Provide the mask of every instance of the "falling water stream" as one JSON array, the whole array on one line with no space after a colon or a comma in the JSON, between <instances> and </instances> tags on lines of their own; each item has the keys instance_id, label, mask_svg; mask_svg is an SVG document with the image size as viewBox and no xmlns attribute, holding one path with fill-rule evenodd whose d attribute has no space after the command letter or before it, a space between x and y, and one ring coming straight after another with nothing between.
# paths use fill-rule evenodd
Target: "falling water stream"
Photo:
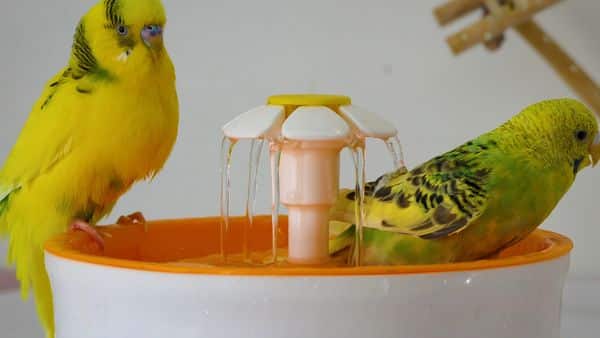
<instances>
[{"instance_id":1,"label":"falling water stream","mask_svg":"<svg viewBox=\"0 0 600 338\"><path fill-rule=\"evenodd\" d=\"M404 160L404 156L401 144L397 136L393 136L384 141L390 155L392 159L395 170L407 171L407 169Z\"/></svg>"},{"instance_id":2,"label":"falling water stream","mask_svg":"<svg viewBox=\"0 0 600 338\"><path fill-rule=\"evenodd\" d=\"M272 263L277 263L278 236L279 226L280 190L279 173L279 169L281 154L281 145L273 141L270 146L271 187L272 193L272 205L271 209L272 219Z\"/></svg>"},{"instance_id":3,"label":"falling water stream","mask_svg":"<svg viewBox=\"0 0 600 338\"><path fill-rule=\"evenodd\" d=\"M364 143L352 149L352 154L355 172L355 224L356 228L355 235L355 239L351 261L355 266L359 266L362 264L363 252L363 229L365 218L364 202L365 198L365 178L366 174L365 173L366 169L365 162L366 155Z\"/></svg>"},{"instance_id":4,"label":"falling water stream","mask_svg":"<svg viewBox=\"0 0 600 338\"><path fill-rule=\"evenodd\" d=\"M243 231L243 251L241 257L242 264L252 264L250 237L254 222L260 162L265 144L268 142L271 179L271 191L272 195L271 206L272 238L272 246L267 259L261 259L261 263L278 264L278 241L280 206L280 192L279 171L282 143L278 140L260 140L252 140L249 157L248 183L245 210L246 220ZM347 263L351 265L360 266L364 257L363 250L363 229L365 225L365 214L366 152L364 138L356 137L348 146L351 152L354 166L355 186L355 223L356 229L354 246ZM230 231L231 177L231 169L232 153L238 141L224 136L221 145L221 180L220 203L221 220L220 227L220 259L223 264L233 264L234 262L228 262L227 241ZM394 164L394 170L407 171L404 160L402 148L398 137L395 136L384 140L385 144Z\"/></svg>"},{"instance_id":5,"label":"falling water stream","mask_svg":"<svg viewBox=\"0 0 600 338\"><path fill-rule=\"evenodd\" d=\"M348 263L359 267L362 263L363 256L363 233L365 222L365 204L366 164L366 149L364 143L364 138L357 134L355 136L358 141L356 145L349 145L352 155L355 172L355 226L356 228L354 246ZM401 144L397 135L384 140L385 144L393 162L393 168L398 171L407 172Z\"/></svg>"},{"instance_id":6,"label":"falling water stream","mask_svg":"<svg viewBox=\"0 0 600 338\"><path fill-rule=\"evenodd\" d=\"M227 235L229 231L230 199L231 201L231 164L232 154L237 141L224 136L221 145L221 181L220 204L221 221L220 230L220 253L221 257L224 262L227 260L226 246L225 244Z\"/></svg>"},{"instance_id":7,"label":"falling water stream","mask_svg":"<svg viewBox=\"0 0 600 338\"><path fill-rule=\"evenodd\" d=\"M258 186L258 181L257 179L260 166L260 161L265 140L262 139L258 140L252 140L249 158L248 183L246 205L246 210L245 210L247 221L244 225L243 234L243 257L245 262L250 262L249 241L249 231L253 229L256 200L256 194Z\"/></svg>"}]
</instances>

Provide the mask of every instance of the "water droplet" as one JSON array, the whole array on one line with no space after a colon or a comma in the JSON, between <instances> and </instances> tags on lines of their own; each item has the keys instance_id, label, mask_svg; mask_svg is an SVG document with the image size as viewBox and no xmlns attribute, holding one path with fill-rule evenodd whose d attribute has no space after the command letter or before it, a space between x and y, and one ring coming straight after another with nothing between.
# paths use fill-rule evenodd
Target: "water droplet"
<instances>
[{"instance_id":1,"label":"water droplet","mask_svg":"<svg viewBox=\"0 0 600 338\"><path fill-rule=\"evenodd\" d=\"M390 282L388 278L384 278L382 281L382 284L384 295L387 296L390 294L391 287Z\"/></svg>"}]
</instances>

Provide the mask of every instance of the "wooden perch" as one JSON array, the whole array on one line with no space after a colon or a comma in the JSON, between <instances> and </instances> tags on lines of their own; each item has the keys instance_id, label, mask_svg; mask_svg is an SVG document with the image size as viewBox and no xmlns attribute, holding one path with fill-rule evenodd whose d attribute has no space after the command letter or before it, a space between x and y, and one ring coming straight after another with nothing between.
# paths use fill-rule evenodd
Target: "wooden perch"
<instances>
[{"instance_id":1,"label":"wooden perch","mask_svg":"<svg viewBox=\"0 0 600 338\"><path fill-rule=\"evenodd\" d=\"M447 40L453 53L458 54L482 42L491 40L500 35L509 28L525 22L531 19L535 14L544 9L562 0L533 0L527 2L527 6L513 11L507 10L500 14L486 17L459 32L450 36Z\"/></svg>"},{"instance_id":2,"label":"wooden perch","mask_svg":"<svg viewBox=\"0 0 600 338\"><path fill-rule=\"evenodd\" d=\"M448 24L457 19L467 14L472 11L477 9L481 7L485 0L452 0L447 3L437 7L434 11L435 16L439 24L443 26Z\"/></svg>"},{"instance_id":3,"label":"wooden perch","mask_svg":"<svg viewBox=\"0 0 600 338\"><path fill-rule=\"evenodd\" d=\"M583 68L576 63L535 21L531 20L514 28L552 67L556 72L571 88L575 92L600 116L600 87L586 73Z\"/></svg>"},{"instance_id":4,"label":"wooden perch","mask_svg":"<svg viewBox=\"0 0 600 338\"><path fill-rule=\"evenodd\" d=\"M557 3L562 0L451 0L447 4L440 6L434 10L435 15L441 26L449 23L478 8L484 8L484 18L459 32L454 34L446 40L454 54L458 54L480 43L484 43L488 49L494 49L498 47L504 31L512 27L536 50L565 82L600 116L600 88L586 72L533 20L533 16L540 11Z\"/></svg>"}]
</instances>

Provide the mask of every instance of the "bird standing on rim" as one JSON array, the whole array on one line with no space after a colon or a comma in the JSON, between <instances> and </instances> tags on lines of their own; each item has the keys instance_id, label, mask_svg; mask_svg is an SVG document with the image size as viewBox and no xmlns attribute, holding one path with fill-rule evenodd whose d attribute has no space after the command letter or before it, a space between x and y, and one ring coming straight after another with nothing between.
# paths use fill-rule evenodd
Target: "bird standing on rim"
<instances>
[{"instance_id":1,"label":"bird standing on rim","mask_svg":"<svg viewBox=\"0 0 600 338\"><path fill-rule=\"evenodd\" d=\"M48 337L54 337L54 330L51 289L44 265L43 245L48 238L72 227L88 232L102 245L102 237L91 227L110 211L120 196L139 180L152 177L162 168L170 153L176 138L179 119L174 67L163 44L163 31L167 19L161 0L101 0L81 20L76 29L69 64L47 83L40 98L34 105L26 124L0 172L0 233L9 237L9 261L16 265L16 272L24 297L33 289L39 315Z\"/></svg>"}]
</instances>

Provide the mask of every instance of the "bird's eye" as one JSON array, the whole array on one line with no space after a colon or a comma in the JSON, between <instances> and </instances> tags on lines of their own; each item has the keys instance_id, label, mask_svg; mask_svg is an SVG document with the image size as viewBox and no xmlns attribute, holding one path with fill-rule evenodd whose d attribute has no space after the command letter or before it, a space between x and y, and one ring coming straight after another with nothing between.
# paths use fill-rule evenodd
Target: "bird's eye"
<instances>
[{"instance_id":1,"label":"bird's eye","mask_svg":"<svg viewBox=\"0 0 600 338\"><path fill-rule=\"evenodd\" d=\"M586 131L578 131L576 134L576 138L581 141L585 140L586 139L588 134L587 133Z\"/></svg>"},{"instance_id":2,"label":"bird's eye","mask_svg":"<svg viewBox=\"0 0 600 338\"><path fill-rule=\"evenodd\" d=\"M123 25L119 25L118 27L117 25L117 31L119 35L124 36L128 34L128 29L127 27Z\"/></svg>"}]
</instances>

